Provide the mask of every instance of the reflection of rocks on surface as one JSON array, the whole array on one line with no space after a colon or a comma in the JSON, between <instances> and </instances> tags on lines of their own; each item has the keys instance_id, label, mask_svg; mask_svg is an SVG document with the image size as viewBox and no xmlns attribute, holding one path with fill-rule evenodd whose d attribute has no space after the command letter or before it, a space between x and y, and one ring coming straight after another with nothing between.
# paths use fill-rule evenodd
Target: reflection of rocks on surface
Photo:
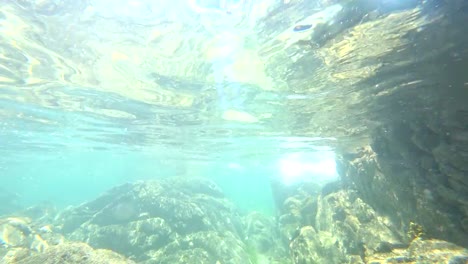
<instances>
[{"instance_id":1,"label":"reflection of rocks on surface","mask_svg":"<svg viewBox=\"0 0 468 264\"><path fill-rule=\"evenodd\" d=\"M62 231L71 239L88 242L92 246L98 248L108 248L141 261L147 260L151 263L170 263L176 259L200 258L199 263L214 263L218 260L222 263L249 263L249 258L242 241L244 237L241 219L230 202L226 200L218 187L210 181L205 179L181 178L171 178L158 181L150 181L124 185L114 188L95 200L70 209L62 213L59 220Z\"/></svg>"}]
</instances>

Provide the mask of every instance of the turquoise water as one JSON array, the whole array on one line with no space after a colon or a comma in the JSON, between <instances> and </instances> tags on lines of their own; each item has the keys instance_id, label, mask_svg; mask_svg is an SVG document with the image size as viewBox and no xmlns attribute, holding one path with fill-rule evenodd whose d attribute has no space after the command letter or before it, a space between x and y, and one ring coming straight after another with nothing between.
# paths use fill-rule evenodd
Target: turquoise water
<instances>
[{"instance_id":1,"label":"turquoise water","mask_svg":"<svg viewBox=\"0 0 468 264\"><path fill-rule=\"evenodd\" d=\"M338 175L331 175L328 170L315 172L306 167L302 171L292 172L289 163L281 165L286 160L298 160L288 157L282 161L273 159L264 161L257 161L245 163L236 163L228 160L217 162L195 161L180 159L168 159L159 153L146 153L136 151L120 153L116 151L107 151L101 150L95 151L70 150L57 153L39 153L24 160L10 161L2 167L2 175L9 175L2 180L2 188L19 195L21 203L25 206L31 206L40 203L51 203L61 208L81 203L93 199L114 186L130 182L176 176L193 177L206 177L215 181L223 190L228 198L235 202L239 209L245 213L251 211L260 211L274 216L275 210L270 182L272 178L282 179L286 185L306 181L315 181L322 183L336 179ZM321 157L309 158L310 165ZM286 170L290 171L291 175L284 172ZM303 159L298 162L307 163ZM299 167L293 162L292 166Z\"/></svg>"}]
</instances>

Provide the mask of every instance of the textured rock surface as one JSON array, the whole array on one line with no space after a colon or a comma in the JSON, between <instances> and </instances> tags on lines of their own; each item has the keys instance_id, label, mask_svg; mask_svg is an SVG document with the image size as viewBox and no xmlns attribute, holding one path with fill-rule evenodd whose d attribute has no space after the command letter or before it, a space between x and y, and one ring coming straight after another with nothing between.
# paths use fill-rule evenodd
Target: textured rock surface
<instances>
[{"instance_id":1,"label":"textured rock surface","mask_svg":"<svg viewBox=\"0 0 468 264\"><path fill-rule=\"evenodd\" d=\"M407 249L394 250L393 252L381 254L376 254L368 258L366 263L378 264L395 263L408 263L415 264L436 263L459 264L468 263L468 250L451 243L445 241L435 240L429 240L415 239Z\"/></svg>"},{"instance_id":2,"label":"textured rock surface","mask_svg":"<svg viewBox=\"0 0 468 264\"><path fill-rule=\"evenodd\" d=\"M61 235L53 233L49 225L44 226L38 225L29 218L21 217L8 217L0 219L0 256L3 256L9 253L11 249L23 249L34 252L42 252L52 245L56 245L62 242L63 238Z\"/></svg>"},{"instance_id":3,"label":"textured rock surface","mask_svg":"<svg viewBox=\"0 0 468 264\"><path fill-rule=\"evenodd\" d=\"M64 212L60 217L61 229L68 238L81 241L85 241L95 248L108 248L141 261L150 261L150 263L170 263L179 257L188 259L199 257L201 263L211 263L218 260L224 263L231 258L235 263L248 262L249 258L243 243L244 235L242 220L231 203L225 199L219 188L212 182L206 179L194 178L171 178L166 180L142 182L124 185L114 188L95 200Z\"/></svg>"},{"instance_id":4,"label":"textured rock surface","mask_svg":"<svg viewBox=\"0 0 468 264\"><path fill-rule=\"evenodd\" d=\"M284 243L288 245L291 240L298 234L299 229L303 226L314 225L317 212L317 200L320 193L320 188L314 184L303 184L298 186L293 189L289 186L287 188L290 196L285 198L282 205L280 207L280 214L278 218L278 224L280 228L280 233Z\"/></svg>"},{"instance_id":5,"label":"textured rock surface","mask_svg":"<svg viewBox=\"0 0 468 264\"><path fill-rule=\"evenodd\" d=\"M304 199L305 192L299 192L286 200L280 218L280 230L283 236L283 241L288 243L290 256L293 263L321 264L332 263L369 263L374 264L387 263L466 263L468 259L468 250L447 241L432 239L427 239L428 235L420 224L410 223L406 229L402 229L400 225L393 222L391 217L379 213L361 199L359 193L354 190L339 189L333 188L332 192L326 192L313 199ZM316 203L314 218L306 218L307 210L299 211L295 208L304 208L304 204L311 202ZM296 221L282 223L281 219L292 214L296 214ZM295 207L290 206L290 200L295 200ZM291 223L297 228L292 232Z\"/></svg>"},{"instance_id":6,"label":"textured rock surface","mask_svg":"<svg viewBox=\"0 0 468 264\"><path fill-rule=\"evenodd\" d=\"M358 150L342 150L339 166L340 173L347 184L358 191L361 198L380 213L390 218L400 231L407 230L410 222L415 222L421 225L428 236L446 240L468 247L468 235L466 226L468 214L467 205L468 182L466 166L468 156L466 135L468 120L466 99L468 95L466 75L461 73L461 69L468 67L466 57L468 40L460 36L456 25L467 23L468 18L460 11L467 7L467 1L447 1L437 8L429 7L421 12L442 15L444 23L430 23L421 34L414 34L413 40L420 51L432 50L434 46L440 47L437 52L427 54L418 61L411 64L426 62L425 66L419 67L410 77L416 82L424 85L415 85L413 89L401 89L415 84L400 85L392 84L393 88L386 91L376 91L375 101L366 107L376 108L371 117L379 124L368 132L368 143L363 142ZM387 76L384 71L363 83L378 82ZM408 66L400 66L401 70L407 69ZM438 71L432 71L432 67L438 67ZM393 69L392 74L401 71ZM437 32L445 32L441 37ZM386 85L379 83L377 88Z\"/></svg>"},{"instance_id":7,"label":"textured rock surface","mask_svg":"<svg viewBox=\"0 0 468 264\"><path fill-rule=\"evenodd\" d=\"M313 192L304 192L304 186L299 188L297 194L286 199L279 218L279 225L283 240L289 247L291 256L295 263L359 263L364 261L366 256L370 256L376 253L391 251L397 248L405 248L408 244L406 233L393 224L389 218L379 214L375 210L362 200L356 191L341 189L337 186L326 186L321 194Z\"/></svg>"},{"instance_id":8,"label":"textured rock surface","mask_svg":"<svg viewBox=\"0 0 468 264\"><path fill-rule=\"evenodd\" d=\"M257 212L252 212L243 218L244 225L246 237L246 241L256 248L257 252L264 253L270 251L276 247L275 243L279 234L274 219Z\"/></svg>"},{"instance_id":9,"label":"textured rock surface","mask_svg":"<svg viewBox=\"0 0 468 264\"><path fill-rule=\"evenodd\" d=\"M290 263L290 258L288 249L282 242L277 222L274 218L258 212L252 212L243 217L245 234L246 234L245 243L249 254L253 255L250 259L254 259L253 263Z\"/></svg>"},{"instance_id":10,"label":"textured rock surface","mask_svg":"<svg viewBox=\"0 0 468 264\"><path fill-rule=\"evenodd\" d=\"M20 249L12 253L12 255L5 259L5 264L115 264L131 264L135 262L126 259L117 253L107 250L97 249L99 250L94 250L86 244L82 243L64 243L59 245L53 246L44 251L43 253L30 255L27 251Z\"/></svg>"},{"instance_id":11,"label":"textured rock surface","mask_svg":"<svg viewBox=\"0 0 468 264\"><path fill-rule=\"evenodd\" d=\"M385 217L376 213L374 209L367 204L353 191L345 191L344 190L322 197L318 201L318 207L315 225L318 232L326 232L332 235L336 241L334 246L346 255L353 255L362 256L376 252L382 251L404 246L403 241L406 241L405 234L398 234L398 229Z\"/></svg>"},{"instance_id":12,"label":"textured rock surface","mask_svg":"<svg viewBox=\"0 0 468 264\"><path fill-rule=\"evenodd\" d=\"M402 230L408 229L409 223L414 222L421 224L429 237L435 237L457 243L468 247L466 223L468 215L466 208L467 201L466 177L459 177L466 173L446 163L436 161L436 156L421 150L411 143L411 130L400 127L386 134L388 138L377 137L373 146L365 148L356 153L343 156L342 163L342 173L347 181L358 190L362 198L380 212L389 217ZM432 141L438 146L433 147L436 154L441 145L436 141ZM423 137L414 133L413 137ZM450 173L443 171L449 167ZM399 140L393 137L399 135ZM443 147L446 143L440 143Z\"/></svg>"},{"instance_id":13,"label":"textured rock surface","mask_svg":"<svg viewBox=\"0 0 468 264\"><path fill-rule=\"evenodd\" d=\"M148 254L152 257L143 263L154 264L159 263L163 264L178 263L184 263L188 264L196 262L199 263L251 263L243 242L235 235L228 231L224 232L208 231L201 231L185 236L170 243L159 250Z\"/></svg>"},{"instance_id":14,"label":"textured rock surface","mask_svg":"<svg viewBox=\"0 0 468 264\"><path fill-rule=\"evenodd\" d=\"M35 220L23 217L9 217L0 219L0 263L5 264L54 264L67 263L71 264L104 263L134 263L133 261L129 261L116 253L108 250L94 250L86 244L80 243L67 243L62 235L55 233L51 225L42 225L44 217L39 217ZM37 211L32 208L23 212Z\"/></svg>"},{"instance_id":15,"label":"textured rock surface","mask_svg":"<svg viewBox=\"0 0 468 264\"><path fill-rule=\"evenodd\" d=\"M345 255L338 249L337 244L338 240L331 233L325 232L316 232L312 226L306 226L301 228L297 237L291 241L290 245L291 251L291 256L294 263L342 263L346 261Z\"/></svg>"},{"instance_id":16,"label":"textured rock surface","mask_svg":"<svg viewBox=\"0 0 468 264\"><path fill-rule=\"evenodd\" d=\"M304 134L337 138L338 168L347 187L356 191L360 201L372 209L383 222L389 223L391 231L400 242L408 243L405 233L409 230L411 221L421 226L427 237L442 239L467 247L468 205L467 136L468 125L467 86L468 80L464 71L468 66L468 39L462 26L468 22L467 1L427 1L419 5L415 0L394 8L372 6L378 2L360 1L340 2L344 8L334 17L331 1L321 2L328 14L344 23L326 23L327 15L319 23L328 34L313 30L299 36L289 28L307 15L314 3L305 1L294 1L286 10L278 4L277 12L263 21L264 25L259 27L261 54L267 63L266 72L276 80L273 89L293 91L299 96L284 103L284 123L292 130ZM287 205L296 209L283 215L280 222L291 227L282 229L285 238L293 237L302 226L309 225L318 228L299 213L302 209L304 197L292 196ZM378 242L374 246L366 245L374 250ZM391 9L391 14L383 12Z\"/></svg>"}]
</instances>

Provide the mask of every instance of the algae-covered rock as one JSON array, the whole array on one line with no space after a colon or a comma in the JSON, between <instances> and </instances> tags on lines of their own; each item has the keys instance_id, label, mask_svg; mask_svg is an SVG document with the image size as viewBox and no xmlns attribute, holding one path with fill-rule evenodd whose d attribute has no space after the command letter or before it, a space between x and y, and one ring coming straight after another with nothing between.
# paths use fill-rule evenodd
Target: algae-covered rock
<instances>
[{"instance_id":1,"label":"algae-covered rock","mask_svg":"<svg viewBox=\"0 0 468 264\"><path fill-rule=\"evenodd\" d=\"M463 264L468 263L468 250L446 241L432 239L428 240L416 239L411 242L408 248L400 249L396 249L390 252L386 253L373 254L367 258L367 263L383 264L390 263L406 263L417 264L436 263L459 264Z\"/></svg>"},{"instance_id":2,"label":"algae-covered rock","mask_svg":"<svg viewBox=\"0 0 468 264\"><path fill-rule=\"evenodd\" d=\"M231 264L244 263L248 264L252 263L250 257L245 248L245 244L234 234L231 232L204 231L191 234L177 239L160 249L151 253L150 252L151 258L143 263L148 264L161 264L184 263L188 264L195 263L205 264L218 263L233 263Z\"/></svg>"},{"instance_id":3,"label":"algae-covered rock","mask_svg":"<svg viewBox=\"0 0 468 264\"><path fill-rule=\"evenodd\" d=\"M420 263L437 263L446 262L451 264L462 263L468 263L468 250L449 242L440 240L433 239L427 240L417 239L412 242L407 250L410 257L414 258Z\"/></svg>"},{"instance_id":4,"label":"algae-covered rock","mask_svg":"<svg viewBox=\"0 0 468 264\"><path fill-rule=\"evenodd\" d=\"M273 217L257 212L252 212L243 217L244 223L244 227L246 236L244 241L247 252L250 256L252 263L289 263L290 259L288 249L284 244L281 238L277 223Z\"/></svg>"},{"instance_id":5,"label":"algae-covered rock","mask_svg":"<svg viewBox=\"0 0 468 264\"><path fill-rule=\"evenodd\" d=\"M279 217L278 222L279 226L280 236L282 240L286 245L297 235L298 231L303 225L300 217L296 215L288 213L289 214L284 214Z\"/></svg>"},{"instance_id":6,"label":"algae-covered rock","mask_svg":"<svg viewBox=\"0 0 468 264\"><path fill-rule=\"evenodd\" d=\"M30 225L31 224L31 220L27 218L9 217L8 218L4 218L0 220L0 236L2 240L2 244L7 247L23 247L28 245L32 236L33 231Z\"/></svg>"},{"instance_id":7,"label":"algae-covered rock","mask_svg":"<svg viewBox=\"0 0 468 264\"><path fill-rule=\"evenodd\" d=\"M144 255L146 251L164 246L165 244L170 242L175 234L163 218L149 218L131 222L126 224L116 225L118 224L102 226L94 224L86 225L86 228L80 228L70 235L69 238L75 240L84 240L85 237L88 244L101 247L110 248L117 252L121 252L130 256L139 256Z\"/></svg>"},{"instance_id":8,"label":"algae-covered rock","mask_svg":"<svg viewBox=\"0 0 468 264\"><path fill-rule=\"evenodd\" d=\"M257 212L253 212L244 217L244 223L246 236L245 241L253 246L258 252L263 253L267 252L275 247L278 240L278 235L279 235L274 219Z\"/></svg>"},{"instance_id":9,"label":"algae-covered rock","mask_svg":"<svg viewBox=\"0 0 468 264\"><path fill-rule=\"evenodd\" d=\"M300 227L289 243L290 253L294 263L314 264L319 263L370 263L374 264L393 263L448 263L452 264L468 262L468 250L446 241L433 239L425 240L426 234L419 224L411 223L412 230L407 230L412 236L407 236L398 224L393 223L390 218L380 214L362 200L356 191L342 189L322 195L317 198L317 208L316 219L309 225Z\"/></svg>"},{"instance_id":10,"label":"algae-covered rock","mask_svg":"<svg viewBox=\"0 0 468 264\"><path fill-rule=\"evenodd\" d=\"M404 241L402 241L402 236L398 235L398 227L391 222L385 217L375 212L368 204L363 201L355 191L346 190L342 190L319 198L316 225L317 230L329 232L337 238L336 247L340 249L343 253L354 255L362 256L366 253L382 251L404 246Z\"/></svg>"},{"instance_id":11,"label":"algae-covered rock","mask_svg":"<svg viewBox=\"0 0 468 264\"><path fill-rule=\"evenodd\" d=\"M0 246L5 249L3 253L12 248L22 248L38 252L42 252L50 246L48 245L54 245L60 243L62 236L58 234L52 233L49 226L37 226L31 219L23 217L8 217L0 219ZM0 251L0 256L2 255Z\"/></svg>"},{"instance_id":12,"label":"algae-covered rock","mask_svg":"<svg viewBox=\"0 0 468 264\"><path fill-rule=\"evenodd\" d=\"M169 179L140 182L122 185L112 189L93 201L81 205L75 208L70 208L61 214L58 221L61 229L69 239L88 242L94 248L108 248L141 261L149 259L150 252L162 249L188 236L196 236L198 232L218 233L222 234L227 233L240 244L244 237L241 219L234 206L226 199L217 185L207 179L193 178L169 178ZM208 253L208 257L212 259L212 249ZM204 239L197 239L192 243L197 243Z\"/></svg>"},{"instance_id":13,"label":"algae-covered rock","mask_svg":"<svg viewBox=\"0 0 468 264\"><path fill-rule=\"evenodd\" d=\"M403 232L385 216L381 215L361 199L356 191L334 187L320 193L305 193L299 188L296 194L286 199L282 209L283 214L279 218L279 226L284 242L289 245L291 255L295 263L362 263L366 254L377 252L387 252L397 248L401 248L406 246Z\"/></svg>"},{"instance_id":14,"label":"algae-covered rock","mask_svg":"<svg viewBox=\"0 0 468 264\"><path fill-rule=\"evenodd\" d=\"M317 263L343 263L346 259L345 254L339 250L338 243L338 239L328 232L316 232L312 226L305 226L300 230L298 235L290 244L291 255L294 263L314 264Z\"/></svg>"},{"instance_id":15,"label":"algae-covered rock","mask_svg":"<svg viewBox=\"0 0 468 264\"><path fill-rule=\"evenodd\" d=\"M40 216L36 219L32 219L25 217L14 217L9 217L0 219L0 263L5 264L51 264L72 263L76 264L81 263L134 263L131 261L127 261L118 254L108 250L94 250L86 244L80 243L67 243L62 235L55 232L53 225L43 225L46 218Z\"/></svg>"},{"instance_id":16,"label":"algae-covered rock","mask_svg":"<svg viewBox=\"0 0 468 264\"><path fill-rule=\"evenodd\" d=\"M296 236L301 227L310 225L314 225L317 209L317 199L320 193L321 186L312 182L297 183L293 186L277 185L273 194L276 198L280 198L281 203L277 204L279 212L278 222L280 235L285 245L288 245L291 240Z\"/></svg>"},{"instance_id":17,"label":"algae-covered rock","mask_svg":"<svg viewBox=\"0 0 468 264\"><path fill-rule=\"evenodd\" d=\"M342 156L338 163L344 179L347 183L358 191L361 199L374 208L382 215L386 215L391 222L398 224L400 234L410 228L409 223L416 222L424 228L427 236L450 241L464 246L468 246L467 233L463 220L468 214L467 203L466 172L450 163L456 161L451 156L456 148L441 142L432 140L426 143L420 142L416 144L409 138L426 136L435 132L419 122L410 124L394 124L388 133L376 132L373 145L359 150L352 154ZM462 141L453 144L463 145ZM442 134L437 138L443 138Z\"/></svg>"},{"instance_id":18,"label":"algae-covered rock","mask_svg":"<svg viewBox=\"0 0 468 264\"><path fill-rule=\"evenodd\" d=\"M97 249L99 250L94 250L86 244L82 243L65 243L50 247L42 253L38 254L29 254L23 251L13 254L5 259L5 264L80 264L131 264L135 262L128 260L118 254L109 250Z\"/></svg>"}]
</instances>

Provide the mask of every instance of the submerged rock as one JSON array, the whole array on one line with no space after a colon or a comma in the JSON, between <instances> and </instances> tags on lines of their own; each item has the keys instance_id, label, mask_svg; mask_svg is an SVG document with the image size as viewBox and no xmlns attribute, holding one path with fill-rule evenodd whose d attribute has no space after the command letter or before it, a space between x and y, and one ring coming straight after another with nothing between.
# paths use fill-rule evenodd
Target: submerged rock
<instances>
[{"instance_id":1,"label":"submerged rock","mask_svg":"<svg viewBox=\"0 0 468 264\"><path fill-rule=\"evenodd\" d=\"M355 191L337 189L337 191L329 193L324 196L320 195L306 199L298 199L305 193L300 193L288 199L295 201L294 206L286 203L283 209L284 215L280 217L280 225L283 235L288 235L289 247L294 263L346 263L352 260L352 264L363 262L366 255L384 251L390 251L396 248L405 247L405 243L398 234L398 228L382 216L377 214L369 205L363 202ZM294 214L299 221L293 221L285 225L285 218ZM297 226L295 230L291 230L291 223ZM305 206L313 201L316 206ZM307 217L313 209L313 218Z\"/></svg>"},{"instance_id":2,"label":"submerged rock","mask_svg":"<svg viewBox=\"0 0 468 264\"><path fill-rule=\"evenodd\" d=\"M292 186L282 186L278 184L276 186L273 194L276 198L279 213L278 218L278 223L280 236L286 246L290 244L288 243L297 236L301 227L314 224L317 211L317 199L320 193L320 186L311 182L302 182L304 183L299 183Z\"/></svg>"},{"instance_id":3,"label":"submerged rock","mask_svg":"<svg viewBox=\"0 0 468 264\"><path fill-rule=\"evenodd\" d=\"M5 264L67 264L93 263L98 264L109 263L134 263L109 250L94 250L86 244L82 243L68 243L63 236L54 232L55 228L51 224L47 225L43 225L45 219L40 213L36 219L32 219L25 217L12 217L0 218L0 263Z\"/></svg>"},{"instance_id":4,"label":"submerged rock","mask_svg":"<svg viewBox=\"0 0 468 264\"><path fill-rule=\"evenodd\" d=\"M203 232L198 232L176 239L162 248L149 254L151 258L143 263L148 264L161 264L184 263L190 264L193 263L230 263L234 264L239 263L252 263L250 257L245 249L245 244L234 234L230 232L202 231Z\"/></svg>"},{"instance_id":5,"label":"submerged rock","mask_svg":"<svg viewBox=\"0 0 468 264\"><path fill-rule=\"evenodd\" d=\"M85 241L95 248L108 248L139 261L162 261L156 263L175 263L169 261L177 259L178 255L184 256L199 257L191 260L199 263L212 263L204 260L219 260L226 264L228 259L233 259L241 263L248 263L249 258L242 241L245 236L241 219L234 206L226 199L217 185L207 179L191 178L170 178L165 180L140 182L133 184L127 184L114 188L95 200L67 210L60 215L58 225L66 237L74 240Z\"/></svg>"},{"instance_id":6,"label":"submerged rock","mask_svg":"<svg viewBox=\"0 0 468 264\"><path fill-rule=\"evenodd\" d=\"M342 156L339 165L343 177L349 186L353 186L360 194L361 199L374 208L381 214L389 217L390 221L399 224L400 233L404 230L408 230L411 222L416 222L424 228L427 236L453 242L463 246L468 246L468 231L463 219L467 218L468 212L466 205L468 200L465 179L463 171L448 163L454 161L448 153L442 154L445 145L433 140L418 147L409 140L412 134L422 133L423 129L419 127L417 132L411 131L417 127L415 123L413 128L402 124L398 127L394 127L387 133L378 133L372 146L360 149L357 153ZM431 149L431 155L421 147ZM437 145L437 147L431 147L431 143Z\"/></svg>"},{"instance_id":7,"label":"submerged rock","mask_svg":"<svg viewBox=\"0 0 468 264\"><path fill-rule=\"evenodd\" d=\"M402 225L396 224L391 219L379 213L360 198L360 194L352 190L341 189L324 195L319 195L316 200L317 204L315 219L306 222L294 231L289 241L289 247L291 258L295 264L304 263L308 264L347 263L370 263L375 264L382 263L468 263L468 250L446 241L434 239L429 239L424 229L419 225L412 222L409 229L404 229ZM286 202L283 211L284 215L297 214L298 219L304 219L301 211L293 212L298 208L303 208L302 203L308 199L298 199L304 193L299 193L289 199L295 200L295 206L288 206ZM287 232L289 225L280 225L283 234ZM287 213L289 209L293 213ZM301 224L299 220L296 224Z\"/></svg>"},{"instance_id":8,"label":"submerged rock","mask_svg":"<svg viewBox=\"0 0 468 264\"><path fill-rule=\"evenodd\" d=\"M252 246L260 253L264 253L269 251L275 248L277 240L279 234L274 219L257 212L253 212L244 217L244 224L246 236L245 238L246 242Z\"/></svg>"},{"instance_id":9,"label":"submerged rock","mask_svg":"<svg viewBox=\"0 0 468 264\"><path fill-rule=\"evenodd\" d=\"M131 264L136 262L126 259L120 255L109 250L98 249L94 250L86 244L82 243L66 243L50 247L42 253L38 254L33 254L25 249L20 249L10 252L10 254L4 258L2 263L9 264Z\"/></svg>"},{"instance_id":10,"label":"submerged rock","mask_svg":"<svg viewBox=\"0 0 468 264\"><path fill-rule=\"evenodd\" d=\"M379 254L375 254L367 258L367 263L373 263L377 264L392 263L432 263L462 264L468 263L468 250L460 247L452 243L440 240L431 239L431 240L415 239L411 243L408 248L392 250L391 252Z\"/></svg>"},{"instance_id":11,"label":"submerged rock","mask_svg":"<svg viewBox=\"0 0 468 264\"><path fill-rule=\"evenodd\" d=\"M68 236L70 239L84 241L99 248L109 248L117 252L130 256L144 256L146 251L159 248L173 240L176 235L164 219L155 217L156 218L151 218L133 221L126 224L101 226L93 224L83 226Z\"/></svg>"},{"instance_id":12,"label":"submerged rock","mask_svg":"<svg viewBox=\"0 0 468 264\"><path fill-rule=\"evenodd\" d=\"M311 226L306 226L301 228L298 235L290 244L291 255L294 263L304 263L308 264L317 263L345 263L346 259L346 255L340 252L338 245L338 239L328 232L318 232Z\"/></svg>"},{"instance_id":13,"label":"submerged rock","mask_svg":"<svg viewBox=\"0 0 468 264\"><path fill-rule=\"evenodd\" d=\"M371 207L360 198L357 192L349 190L342 190L323 197L320 197L318 201L318 211L315 224L317 230L328 232L334 236L337 240L335 245L343 254L360 256L362 257L366 254L370 254L384 250L390 250L394 248L405 246L404 234L399 233L399 227L392 223L383 215L379 214Z\"/></svg>"},{"instance_id":14,"label":"submerged rock","mask_svg":"<svg viewBox=\"0 0 468 264\"><path fill-rule=\"evenodd\" d=\"M43 234L40 228L37 228L29 218L15 217L0 218L0 256L7 254L10 249L17 248L25 249L37 252L42 252L51 245L57 244L63 238L59 235L55 234Z\"/></svg>"},{"instance_id":15,"label":"submerged rock","mask_svg":"<svg viewBox=\"0 0 468 264\"><path fill-rule=\"evenodd\" d=\"M257 212L251 212L243 218L246 237L245 238L245 243L251 260L257 259L259 263L289 263L290 260L288 250L282 243L277 223L273 217ZM254 260L253 263L257 263Z\"/></svg>"},{"instance_id":16,"label":"submerged rock","mask_svg":"<svg viewBox=\"0 0 468 264\"><path fill-rule=\"evenodd\" d=\"M94 250L86 244L80 243L66 243L64 238L59 234L53 232L53 228L49 226L41 226L39 224L43 218L39 218L37 222L28 218L20 217L10 217L1 219L0 220L0 263L9 264L48 264L71 263L76 264L83 263L133 263L132 261L128 261L119 255L108 250Z\"/></svg>"}]
</instances>

